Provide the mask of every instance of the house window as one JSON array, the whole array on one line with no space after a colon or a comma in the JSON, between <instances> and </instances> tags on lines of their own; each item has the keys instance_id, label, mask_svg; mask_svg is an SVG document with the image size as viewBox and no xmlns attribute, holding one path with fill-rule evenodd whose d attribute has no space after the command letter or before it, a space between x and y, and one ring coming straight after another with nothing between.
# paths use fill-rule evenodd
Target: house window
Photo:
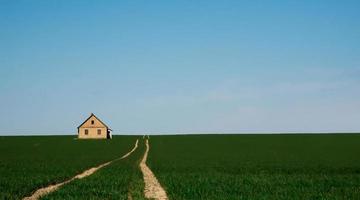
<instances>
[{"instance_id":1,"label":"house window","mask_svg":"<svg viewBox=\"0 0 360 200\"><path fill-rule=\"evenodd\" d=\"M98 135L101 135L101 129L98 129L97 132Z\"/></svg>"},{"instance_id":2,"label":"house window","mask_svg":"<svg viewBox=\"0 0 360 200\"><path fill-rule=\"evenodd\" d=\"M88 129L85 129L85 135L88 135Z\"/></svg>"},{"instance_id":3,"label":"house window","mask_svg":"<svg viewBox=\"0 0 360 200\"><path fill-rule=\"evenodd\" d=\"M93 125L94 124L94 120L91 120L91 124Z\"/></svg>"}]
</instances>

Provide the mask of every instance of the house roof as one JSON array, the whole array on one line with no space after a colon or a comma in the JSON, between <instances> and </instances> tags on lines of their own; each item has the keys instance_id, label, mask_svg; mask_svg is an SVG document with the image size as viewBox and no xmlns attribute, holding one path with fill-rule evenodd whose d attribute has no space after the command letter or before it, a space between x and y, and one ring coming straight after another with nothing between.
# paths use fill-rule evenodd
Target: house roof
<instances>
[{"instance_id":1,"label":"house roof","mask_svg":"<svg viewBox=\"0 0 360 200\"><path fill-rule=\"evenodd\" d=\"M91 114L82 124L81 124L77 127L78 129L84 124L93 116L104 125L107 129L111 130L108 126L97 117L92 113Z\"/></svg>"}]
</instances>

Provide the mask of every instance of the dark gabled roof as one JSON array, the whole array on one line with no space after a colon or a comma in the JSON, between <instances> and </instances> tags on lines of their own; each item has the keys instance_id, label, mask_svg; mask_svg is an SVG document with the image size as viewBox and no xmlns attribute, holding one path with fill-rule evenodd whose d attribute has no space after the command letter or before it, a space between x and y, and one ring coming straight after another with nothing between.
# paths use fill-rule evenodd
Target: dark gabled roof
<instances>
[{"instance_id":1,"label":"dark gabled roof","mask_svg":"<svg viewBox=\"0 0 360 200\"><path fill-rule=\"evenodd\" d=\"M108 126L97 117L92 113L91 114L82 124L81 124L77 127L78 129L85 123L93 116L104 125L107 129L111 130Z\"/></svg>"}]
</instances>

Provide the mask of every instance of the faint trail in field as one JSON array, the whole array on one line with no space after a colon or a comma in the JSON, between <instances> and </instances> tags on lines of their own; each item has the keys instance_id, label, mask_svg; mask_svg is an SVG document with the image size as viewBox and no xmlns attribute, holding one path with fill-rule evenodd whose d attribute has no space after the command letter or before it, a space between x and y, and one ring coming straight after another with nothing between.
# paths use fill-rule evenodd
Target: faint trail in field
<instances>
[{"instance_id":1,"label":"faint trail in field","mask_svg":"<svg viewBox=\"0 0 360 200\"><path fill-rule=\"evenodd\" d=\"M132 150L121 157L108 162L102 164L96 167L91 168L77 175L70 179L60 183L52 185L46 186L48 187L41 188L37 190L30 196L23 198L23 200L36 200L50 193L55 191L61 187L61 186L66 184L76 179L81 179L85 177L89 176L98 170L110 164L115 161L123 159L127 157L133 152L135 151L138 146L138 140L136 140L136 142Z\"/></svg>"},{"instance_id":2,"label":"faint trail in field","mask_svg":"<svg viewBox=\"0 0 360 200\"><path fill-rule=\"evenodd\" d=\"M137 138L134 148L132 150L120 158L113 160L115 161L116 160L123 159L127 157L132 153L135 151L138 146L138 140Z\"/></svg>"},{"instance_id":3,"label":"faint trail in field","mask_svg":"<svg viewBox=\"0 0 360 200\"><path fill-rule=\"evenodd\" d=\"M133 200L132 196L131 195L130 190L128 193L128 200Z\"/></svg>"},{"instance_id":4,"label":"faint trail in field","mask_svg":"<svg viewBox=\"0 0 360 200\"><path fill-rule=\"evenodd\" d=\"M149 148L149 143L147 138L146 140L146 150L143 158L140 164L140 168L143 174L144 181L145 185L144 193L146 198L150 199L161 200L168 200L167 194L160 184L151 170L146 164Z\"/></svg>"}]
</instances>

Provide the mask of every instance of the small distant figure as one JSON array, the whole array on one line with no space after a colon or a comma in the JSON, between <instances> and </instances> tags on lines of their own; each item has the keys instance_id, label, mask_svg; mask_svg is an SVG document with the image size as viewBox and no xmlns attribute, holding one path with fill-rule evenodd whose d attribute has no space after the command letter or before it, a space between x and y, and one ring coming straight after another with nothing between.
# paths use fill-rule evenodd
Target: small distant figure
<instances>
[{"instance_id":1,"label":"small distant figure","mask_svg":"<svg viewBox=\"0 0 360 200\"><path fill-rule=\"evenodd\" d=\"M112 133L111 135L112 130L104 123L92 113L91 113L90 117L87 118L81 125L77 127L78 129L78 138L81 139L111 139L112 137Z\"/></svg>"}]
</instances>

